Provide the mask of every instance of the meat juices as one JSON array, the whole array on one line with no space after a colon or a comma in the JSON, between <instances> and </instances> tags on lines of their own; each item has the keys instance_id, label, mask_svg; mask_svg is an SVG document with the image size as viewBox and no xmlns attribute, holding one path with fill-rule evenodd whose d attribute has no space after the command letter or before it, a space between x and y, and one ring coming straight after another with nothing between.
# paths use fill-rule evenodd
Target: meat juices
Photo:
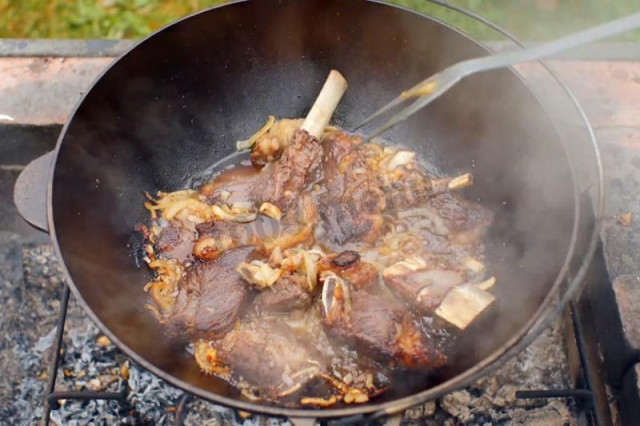
<instances>
[{"instance_id":1,"label":"meat juices","mask_svg":"<svg viewBox=\"0 0 640 426\"><path fill-rule=\"evenodd\" d=\"M217 259L195 264L188 268L185 275L178 284L178 293L174 307L164 324L164 330L169 336L184 339L192 339L196 338L215 339L221 337L232 328L248 292L247 285L236 271L236 266L247 258L254 249L250 247L239 247L225 252Z\"/></svg>"}]
</instances>

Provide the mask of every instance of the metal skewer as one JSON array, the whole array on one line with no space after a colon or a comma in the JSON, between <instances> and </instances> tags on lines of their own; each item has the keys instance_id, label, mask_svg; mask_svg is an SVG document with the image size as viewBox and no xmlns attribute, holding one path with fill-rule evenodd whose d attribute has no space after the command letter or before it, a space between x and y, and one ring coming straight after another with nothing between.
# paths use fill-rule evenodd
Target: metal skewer
<instances>
[{"instance_id":1,"label":"metal skewer","mask_svg":"<svg viewBox=\"0 0 640 426\"><path fill-rule=\"evenodd\" d=\"M532 61L547 57L578 46L589 43L640 27L640 12L630 16L619 19L572 34L550 42L518 50L463 61L455 64L432 76L412 87L368 117L353 129L356 130L401 104L411 99L417 98L414 102L394 115L381 126L369 134L368 139L378 136L400 122L406 119L436 99L462 79L472 74L509 66L519 63Z\"/></svg>"}]
</instances>

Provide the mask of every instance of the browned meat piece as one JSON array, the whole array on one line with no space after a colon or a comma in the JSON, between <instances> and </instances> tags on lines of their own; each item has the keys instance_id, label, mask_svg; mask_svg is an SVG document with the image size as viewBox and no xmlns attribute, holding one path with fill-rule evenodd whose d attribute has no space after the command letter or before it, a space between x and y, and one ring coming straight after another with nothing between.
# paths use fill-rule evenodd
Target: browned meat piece
<instances>
[{"instance_id":1,"label":"browned meat piece","mask_svg":"<svg viewBox=\"0 0 640 426\"><path fill-rule=\"evenodd\" d=\"M318 139L310 135L301 128L294 132L293 138L285 149L279 160L269 164L262 169L260 181L254 185L251 191L251 199L260 202L269 202L275 205L285 214L297 199L304 188L313 178L320 163L322 155L322 148Z\"/></svg>"},{"instance_id":2,"label":"browned meat piece","mask_svg":"<svg viewBox=\"0 0 640 426\"><path fill-rule=\"evenodd\" d=\"M210 182L204 185L200 188L199 192L206 197L208 202L212 204L217 203L227 203L232 204L236 202L244 202L252 200L250 194L253 187L258 184L262 176L257 169L251 166L237 166L218 175Z\"/></svg>"},{"instance_id":3,"label":"browned meat piece","mask_svg":"<svg viewBox=\"0 0 640 426\"><path fill-rule=\"evenodd\" d=\"M395 209L405 209L411 207L424 201L432 194L432 186L430 177L424 171L415 170L402 170L401 177L397 180L384 187L384 191L387 197L388 203Z\"/></svg>"},{"instance_id":4,"label":"browned meat piece","mask_svg":"<svg viewBox=\"0 0 640 426\"><path fill-rule=\"evenodd\" d=\"M245 245L249 245L258 247L262 245L264 237L269 239L276 235L281 235L280 225L275 221L265 216L259 216L255 221L248 223L240 223L228 221L210 221L195 225L198 232L198 237L193 248L193 253L196 258L207 260L211 260L215 258L225 251L232 248Z\"/></svg>"},{"instance_id":5,"label":"browned meat piece","mask_svg":"<svg viewBox=\"0 0 640 426\"><path fill-rule=\"evenodd\" d=\"M331 271L340 277L346 280L355 287L364 288L369 286L377 281L378 277L378 269L372 264L361 260L358 252L347 250L335 255L330 255L323 258L319 265L319 272Z\"/></svg>"},{"instance_id":6,"label":"browned meat piece","mask_svg":"<svg viewBox=\"0 0 640 426\"><path fill-rule=\"evenodd\" d=\"M274 396L291 384L286 386L284 376L291 377L305 369L317 365L312 361L320 359L306 339L302 336L297 335L289 326L282 322L270 319L260 319L255 321L242 324L229 333L220 341L214 343L217 350L217 361L230 368L233 374L240 376L251 385L257 386Z\"/></svg>"},{"instance_id":7,"label":"browned meat piece","mask_svg":"<svg viewBox=\"0 0 640 426\"><path fill-rule=\"evenodd\" d=\"M461 272L451 270L429 269L425 269L413 271L403 271L397 274L392 271L393 266L385 270L384 277L385 283L422 314L433 314L435 310L440 304L447 293L451 288L464 282L464 278Z\"/></svg>"},{"instance_id":8,"label":"browned meat piece","mask_svg":"<svg viewBox=\"0 0 640 426\"><path fill-rule=\"evenodd\" d=\"M231 329L246 296L248 291L246 284L236 271L236 266L241 262L245 261L254 249L250 247L239 247L225 252L215 260L195 264L188 268L185 274L178 284L178 295L171 313L164 323L164 329L167 334L172 337L193 339L198 338L214 339L219 338Z\"/></svg>"},{"instance_id":9,"label":"browned meat piece","mask_svg":"<svg viewBox=\"0 0 640 426\"><path fill-rule=\"evenodd\" d=\"M415 165L410 169L402 167L392 172L393 180L387 176L385 180L387 181L383 187L390 205L394 207L396 210L405 209L419 204L438 194L452 191L459 190L473 184L473 176L469 173L454 177L435 178L422 169L419 165Z\"/></svg>"},{"instance_id":10,"label":"browned meat piece","mask_svg":"<svg viewBox=\"0 0 640 426\"><path fill-rule=\"evenodd\" d=\"M384 221L381 214L361 214L358 208L355 204L346 204L328 197L326 197L321 200L319 205L321 213L325 219L329 229L329 235L332 241L338 245L342 245L359 237L366 242L374 242L383 231Z\"/></svg>"},{"instance_id":11,"label":"browned meat piece","mask_svg":"<svg viewBox=\"0 0 640 426\"><path fill-rule=\"evenodd\" d=\"M445 356L434 348L430 347L424 339L403 306L386 296L372 293L366 290L359 290L334 276L325 279L322 298L324 322L329 334L343 339L363 352L383 361L394 361L405 367L428 368L438 368L446 362Z\"/></svg>"},{"instance_id":12,"label":"browned meat piece","mask_svg":"<svg viewBox=\"0 0 640 426\"><path fill-rule=\"evenodd\" d=\"M283 218L282 223L285 226L299 225L304 226L318 223L319 217L316 205L316 202L311 194L305 191L301 193L296 204L295 212L293 209L288 215Z\"/></svg>"},{"instance_id":13,"label":"browned meat piece","mask_svg":"<svg viewBox=\"0 0 640 426\"><path fill-rule=\"evenodd\" d=\"M245 224L234 222L213 220L215 221L204 222L196 225L196 229L199 237L206 236L216 238L222 238L227 237L234 240L241 240L246 238Z\"/></svg>"},{"instance_id":14,"label":"browned meat piece","mask_svg":"<svg viewBox=\"0 0 640 426\"><path fill-rule=\"evenodd\" d=\"M447 235L454 244L472 244L480 240L484 234L486 229L493 219L492 213L478 204L464 199L454 194L447 192L443 192L428 199L424 206L431 214L429 218L432 222L432 229L429 230L437 235Z\"/></svg>"},{"instance_id":15,"label":"browned meat piece","mask_svg":"<svg viewBox=\"0 0 640 426\"><path fill-rule=\"evenodd\" d=\"M340 268L347 268L359 262L360 256L358 252L351 250L346 250L332 257L330 261L331 265Z\"/></svg>"},{"instance_id":16,"label":"browned meat piece","mask_svg":"<svg viewBox=\"0 0 640 426\"><path fill-rule=\"evenodd\" d=\"M289 143L292 138L294 133L303 123L304 119L281 119L276 121L270 129L264 134L258 137L251 153L251 159L252 163L259 166L263 166L267 163L279 159L283 151Z\"/></svg>"},{"instance_id":17,"label":"browned meat piece","mask_svg":"<svg viewBox=\"0 0 640 426\"><path fill-rule=\"evenodd\" d=\"M275 284L265 289L255 297L253 304L258 312L273 312L282 313L300 309L304 310L310 307L312 301L312 297L307 290L306 277L292 275L280 278Z\"/></svg>"},{"instance_id":18,"label":"browned meat piece","mask_svg":"<svg viewBox=\"0 0 640 426\"><path fill-rule=\"evenodd\" d=\"M226 250L242 245L250 244L247 230L244 224L226 221L210 221L196 225L196 229L198 233L198 238L193 247L193 253L196 258L207 260L213 260Z\"/></svg>"},{"instance_id":19,"label":"browned meat piece","mask_svg":"<svg viewBox=\"0 0 640 426\"><path fill-rule=\"evenodd\" d=\"M298 245L303 245L307 247L311 247L315 241L314 234L314 226L318 221L318 215L313 197L308 192L303 192L297 201L295 211L291 210L289 214L282 219L282 230L273 236L274 234L268 235L264 242L264 250L269 254L277 247L282 251Z\"/></svg>"},{"instance_id":20,"label":"browned meat piece","mask_svg":"<svg viewBox=\"0 0 640 426\"><path fill-rule=\"evenodd\" d=\"M373 171L358 151L353 148L361 141L361 137L348 135L342 132L332 132L323 141L324 154L323 163L324 179L328 194L322 197L320 204L320 212L327 222L332 240L338 244L342 244L357 237L363 237L368 241L372 241L379 236L383 226L382 213L386 206L385 197Z\"/></svg>"},{"instance_id":21,"label":"browned meat piece","mask_svg":"<svg viewBox=\"0 0 640 426\"><path fill-rule=\"evenodd\" d=\"M191 257L194 243L196 236L194 231L180 226L180 224L172 222L161 231L157 238L155 246L157 253L163 257L174 259L180 262L187 260Z\"/></svg>"}]
</instances>

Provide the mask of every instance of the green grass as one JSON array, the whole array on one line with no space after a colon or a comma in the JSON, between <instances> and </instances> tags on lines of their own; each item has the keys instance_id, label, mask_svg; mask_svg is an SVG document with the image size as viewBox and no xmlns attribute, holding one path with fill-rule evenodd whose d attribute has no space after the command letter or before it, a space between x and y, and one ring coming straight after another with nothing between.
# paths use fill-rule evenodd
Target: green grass
<instances>
[{"instance_id":1,"label":"green grass","mask_svg":"<svg viewBox=\"0 0 640 426\"><path fill-rule=\"evenodd\" d=\"M226 2L224 0L0 0L0 38L139 38L185 15L204 8ZM465 7L495 22L525 40L542 40L555 37L640 10L639 0L451 0L451 3ZM395 3L435 16L481 39L499 39L492 31L465 17L424 0L390 0ZM640 31L621 37L625 40L640 40Z\"/></svg>"}]
</instances>

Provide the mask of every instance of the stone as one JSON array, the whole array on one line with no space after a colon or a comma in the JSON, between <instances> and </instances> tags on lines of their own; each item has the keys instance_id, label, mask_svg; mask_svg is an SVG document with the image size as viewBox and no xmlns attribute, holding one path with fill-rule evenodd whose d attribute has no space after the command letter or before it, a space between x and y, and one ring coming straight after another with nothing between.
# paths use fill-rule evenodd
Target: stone
<instances>
[{"instance_id":1,"label":"stone","mask_svg":"<svg viewBox=\"0 0 640 426\"><path fill-rule=\"evenodd\" d=\"M423 405L419 405L408 409L404 412L403 419L403 421L413 421L418 420L423 417L424 413L424 409Z\"/></svg>"},{"instance_id":2,"label":"stone","mask_svg":"<svg viewBox=\"0 0 640 426\"><path fill-rule=\"evenodd\" d=\"M475 411L480 412L485 412L494 408L497 406L494 399L491 398L488 394L484 394L477 398L472 401L471 404ZM504 401L501 397L500 399Z\"/></svg>"},{"instance_id":3,"label":"stone","mask_svg":"<svg viewBox=\"0 0 640 426\"><path fill-rule=\"evenodd\" d=\"M516 400L515 394L517 390L514 385L508 384L499 389L496 394L496 399L502 400L504 404L503 406L515 404Z\"/></svg>"},{"instance_id":4,"label":"stone","mask_svg":"<svg viewBox=\"0 0 640 426\"><path fill-rule=\"evenodd\" d=\"M3 77L0 81L0 111L5 115L10 117L13 124L47 125L64 123L75 106L96 77L112 62L114 58L61 58L39 57L23 57L21 58L0 58L0 73Z\"/></svg>"},{"instance_id":5,"label":"stone","mask_svg":"<svg viewBox=\"0 0 640 426\"><path fill-rule=\"evenodd\" d=\"M630 348L635 350L640 349L640 275L621 275L615 279L612 285L616 300L623 329L624 337Z\"/></svg>"},{"instance_id":6,"label":"stone","mask_svg":"<svg viewBox=\"0 0 640 426\"><path fill-rule=\"evenodd\" d=\"M623 274L634 274L640 271L640 195L640 174L638 173L640 161L640 133L634 128L609 128L597 130L597 136L602 148L602 158L607 179L606 184L607 197L606 210L606 215L603 221L602 233L603 248L607 269L612 280ZM620 220L621 215L627 215L633 219L627 224Z\"/></svg>"},{"instance_id":7,"label":"stone","mask_svg":"<svg viewBox=\"0 0 640 426\"><path fill-rule=\"evenodd\" d=\"M441 400L441 405L443 409L453 416L457 417L464 411L468 411L468 406L471 402L472 398L469 392L465 390L456 391L444 396Z\"/></svg>"},{"instance_id":8,"label":"stone","mask_svg":"<svg viewBox=\"0 0 640 426\"><path fill-rule=\"evenodd\" d=\"M622 391L619 400L619 405L621 421L621 424L634 424L640 417L640 364L636 364L633 368L630 369L624 377Z\"/></svg>"},{"instance_id":9,"label":"stone","mask_svg":"<svg viewBox=\"0 0 640 426\"><path fill-rule=\"evenodd\" d=\"M470 393L466 390L460 390L444 396L441 400L441 405L444 410L452 416L463 423L472 421L474 418L474 409L478 407L473 407L472 401L473 399Z\"/></svg>"},{"instance_id":10,"label":"stone","mask_svg":"<svg viewBox=\"0 0 640 426\"><path fill-rule=\"evenodd\" d=\"M436 402L434 401L429 401L423 405L424 415L425 416L432 416L435 414L436 410Z\"/></svg>"},{"instance_id":11,"label":"stone","mask_svg":"<svg viewBox=\"0 0 640 426\"><path fill-rule=\"evenodd\" d=\"M405 423L409 422L410 423L418 421L425 418L426 417L430 417L434 415L436 411L436 401L429 401L423 404L413 407L405 411L403 417L403 422ZM416 423L420 425L420 422Z\"/></svg>"},{"instance_id":12,"label":"stone","mask_svg":"<svg viewBox=\"0 0 640 426\"><path fill-rule=\"evenodd\" d=\"M485 394L491 397L493 397L500 388L500 385L497 380L496 376L490 376L479 380L477 383L478 386L484 389Z\"/></svg>"}]
</instances>

